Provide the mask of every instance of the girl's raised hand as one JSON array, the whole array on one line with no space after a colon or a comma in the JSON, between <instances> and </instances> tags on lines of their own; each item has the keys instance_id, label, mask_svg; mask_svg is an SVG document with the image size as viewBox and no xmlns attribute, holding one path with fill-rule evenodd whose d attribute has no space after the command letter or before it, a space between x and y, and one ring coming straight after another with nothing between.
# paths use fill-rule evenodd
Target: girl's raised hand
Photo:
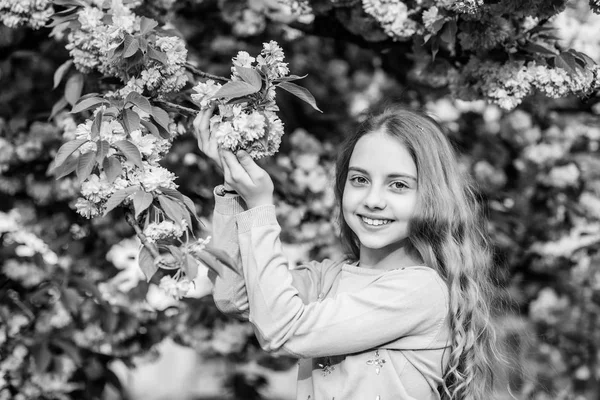
<instances>
[{"instance_id":1,"label":"girl's raised hand","mask_svg":"<svg viewBox=\"0 0 600 400\"><path fill-rule=\"evenodd\" d=\"M258 165L254 161L246 151L240 150L235 154L228 150L223 149L219 149L222 157L225 180L226 184L236 190L244 200L249 209L262 205L273 204L273 194L274 184L268 173Z\"/></svg>"},{"instance_id":2,"label":"girl's raised hand","mask_svg":"<svg viewBox=\"0 0 600 400\"><path fill-rule=\"evenodd\" d=\"M218 145L216 140L210 131L210 119L212 116L215 106L200 111L193 121L194 134L197 139L198 146L200 150L216 163L219 168L223 171L223 162L218 150Z\"/></svg>"}]
</instances>

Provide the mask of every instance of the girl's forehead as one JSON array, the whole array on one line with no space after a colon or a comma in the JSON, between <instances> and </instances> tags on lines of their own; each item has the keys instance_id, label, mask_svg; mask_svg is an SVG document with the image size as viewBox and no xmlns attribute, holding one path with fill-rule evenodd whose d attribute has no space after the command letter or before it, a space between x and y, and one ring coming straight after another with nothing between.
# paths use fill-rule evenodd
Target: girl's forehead
<instances>
[{"instance_id":1,"label":"girl's forehead","mask_svg":"<svg viewBox=\"0 0 600 400\"><path fill-rule=\"evenodd\" d=\"M386 133L378 131L367 134L360 138L356 144L350 159L349 167L357 167L372 173L401 174L410 174L416 177L417 168L413 159L405 145L397 138L393 137Z\"/></svg>"}]
</instances>

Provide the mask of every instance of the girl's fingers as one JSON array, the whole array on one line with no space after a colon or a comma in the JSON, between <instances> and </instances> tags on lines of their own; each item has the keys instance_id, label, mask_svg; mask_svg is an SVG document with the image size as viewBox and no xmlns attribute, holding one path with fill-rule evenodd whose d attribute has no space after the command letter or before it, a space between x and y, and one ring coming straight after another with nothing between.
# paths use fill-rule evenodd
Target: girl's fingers
<instances>
[{"instance_id":1,"label":"girl's fingers","mask_svg":"<svg viewBox=\"0 0 600 400\"><path fill-rule=\"evenodd\" d=\"M235 155L231 151L222 149L220 151L223 160L229 171L231 176L231 180L237 182L248 185L252 185L252 180L249 175L244 168L238 161Z\"/></svg>"},{"instance_id":2,"label":"girl's fingers","mask_svg":"<svg viewBox=\"0 0 600 400\"><path fill-rule=\"evenodd\" d=\"M209 108L201 111L195 119L193 123L197 131L198 144L202 151L208 146L210 138L210 119L212 116L215 107L214 104Z\"/></svg>"},{"instance_id":3,"label":"girl's fingers","mask_svg":"<svg viewBox=\"0 0 600 400\"><path fill-rule=\"evenodd\" d=\"M240 149L235 156L239 163L250 177L252 181L256 181L262 177L264 170L260 166L259 167L246 151Z\"/></svg>"}]
</instances>

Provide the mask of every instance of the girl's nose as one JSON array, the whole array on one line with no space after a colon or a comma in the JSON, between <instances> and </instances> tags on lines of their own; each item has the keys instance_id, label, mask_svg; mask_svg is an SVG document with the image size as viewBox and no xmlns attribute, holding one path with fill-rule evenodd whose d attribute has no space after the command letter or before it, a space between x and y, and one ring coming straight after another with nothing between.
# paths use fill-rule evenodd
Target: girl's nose
<instances>
[{"instance_id":1,"label":"girl's nose","mask_svg":"<svg viewBox=\"0 0 600 400\"><path fill-rule=\"evenodd\" d=\"M372 209L381 209L385 208L385 201L384 197L379 189L372 187L367 194L364 200L365 206Z\"/></svg>"}]
</instances>

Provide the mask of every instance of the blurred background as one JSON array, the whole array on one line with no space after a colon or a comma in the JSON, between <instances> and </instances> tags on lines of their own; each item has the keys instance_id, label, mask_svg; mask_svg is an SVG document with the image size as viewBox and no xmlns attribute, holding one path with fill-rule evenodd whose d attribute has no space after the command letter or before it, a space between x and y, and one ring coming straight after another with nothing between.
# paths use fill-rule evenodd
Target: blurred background
<instances>
[{"instance_id":1,"label":"blurred background","mask_svg":"<svg viewBox=\"0 0 600 400\"><path fill-rule=\"evenodd\" d=\"M277 209L285 250L292 266L306 261L340 257L332 184L336 147L372 107L396 102L427 111L447 128L447 133L459 152L462 167L474 177L487 217L495 255L494 273L503 310L494 317L509 365L498 363L496 384L499 399L600 399L599 377L600 231L600 98L597 90L600 49L600 6L596 1L390 2L401 26L386 18L385 1L154 0L125 2L136 14L155 19L167 31L184 39L189 65L186 86L161 98L191 109L190 87L202 78L192 69L229 77L232 59L241 49L256 57L265 41L276 40L283 49L292 74L308 76L297 82L310 90L323 114L282 90L277 93L278 114L286 127L280 152L262 162L275 181ZM294 399L296 360L272 356L260 350L249 324L228 318L215 309L205 271L201 268L192 293L178 301L167 295L154 280L146 281L138 265L139 242L121 207L104 217L86 219L74 210L81 186L74 174L56 180L47 170L59 147L86 117L71 113L65 96L108 90L114 79L96 70L77 67L56 82L55 70L92 42L91 36L77 42L63 30L48 26L54 13L69 15L71 7L101 7L103 1L4 1L0 1L0 310L0 399ZM198 236L211 235L212 188L223 181L215 167L199 152L191 130L192 113L170 107L171 129L178 132L161 164L177 176L178 190L191 198L204 225Z\"/></svg>"}]
</instances>

